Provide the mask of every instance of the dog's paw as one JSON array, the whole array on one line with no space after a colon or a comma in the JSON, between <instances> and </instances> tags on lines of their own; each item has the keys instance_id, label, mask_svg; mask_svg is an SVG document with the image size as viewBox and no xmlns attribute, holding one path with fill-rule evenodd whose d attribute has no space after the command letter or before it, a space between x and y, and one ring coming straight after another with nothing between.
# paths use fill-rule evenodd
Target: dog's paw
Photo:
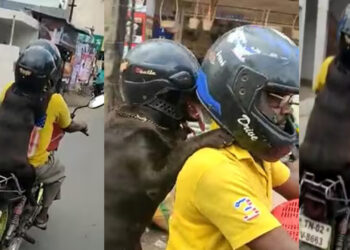
<instances>
[{"instance_id":1,"label":"dog's paw","mask_svg":"<svg viewBox=\"0 0 350 250\"><path fill-rule=\"evenodd\" d=\"M227 132L226 130L222 129L215 129L217 130L210 131L201 135L197 137L200 147L204 147L221 148L226 147L232 144L233 143L233 139L232 135Z\"/></svg>"}]
</instances>

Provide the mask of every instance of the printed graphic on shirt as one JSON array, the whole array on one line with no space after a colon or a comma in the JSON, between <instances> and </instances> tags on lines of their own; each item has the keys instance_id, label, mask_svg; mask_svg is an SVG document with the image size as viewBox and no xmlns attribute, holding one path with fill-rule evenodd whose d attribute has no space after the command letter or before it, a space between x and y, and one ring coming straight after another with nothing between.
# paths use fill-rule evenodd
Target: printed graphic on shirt
<instances>
[{"instance_id":1,"label":"printed graphic on shirt","mask_svg":"<svg viewBox=\"0 0 350 250\"><path fill-rule=\"evenodd\" d=\"M245 215L243 218L244 221L250 221L259 216L260 212L257 208L248 197L244 197L239 199L234 203L234 207L238 210L242 210Z\"/></svg>"},{"instance_id":2,"label":"printed graphic on shirt","mask_svg":"<svg viewBox=\"0 0 350 250\"><path fill-rule=\"evenodd\" d=\"M29 143L28 151L27 156L28 154L28 158L33 156L35 153L39 144L40 136L40 130L44 127L46 120L46 115L43 116L35 121L34 127L32 131Z\"/></svg>"}]
</instances>

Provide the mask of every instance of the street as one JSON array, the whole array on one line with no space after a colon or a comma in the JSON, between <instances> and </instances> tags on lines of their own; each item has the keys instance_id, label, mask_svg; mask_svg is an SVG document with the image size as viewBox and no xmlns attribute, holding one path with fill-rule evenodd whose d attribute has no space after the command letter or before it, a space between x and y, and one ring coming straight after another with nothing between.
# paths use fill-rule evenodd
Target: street
<instances>
[{"instance_id":1,"label":"street","mask_svg":"<svg viewBox=\"0 0 350 250\"><path fill-rule=\"evenodd\" d=\"M30 235L36 239L36 244L32 245L26 242L21 249L26 250L96 250L104 248L104 239L103 235L104 215L103 211L104 205L104 164L104 107L93 110L87 108L77 111L76 116L76 120L83 120L88 123L90 136L88 137L80 133L72 134L66 134L59 149L58 154L60 159L66 167L66 179L63 185L62 194L62 199L55 202L49 212L50 216L48 227L46 231L34 228L29 231Z\"/></svg>"}]
</instances>

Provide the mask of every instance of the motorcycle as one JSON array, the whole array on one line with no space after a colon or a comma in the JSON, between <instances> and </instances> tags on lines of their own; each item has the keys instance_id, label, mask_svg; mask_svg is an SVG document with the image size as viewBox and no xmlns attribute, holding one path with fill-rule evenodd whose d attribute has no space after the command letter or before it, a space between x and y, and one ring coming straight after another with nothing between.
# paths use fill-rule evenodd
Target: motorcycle
<instances>
[{"instance_id":1,"label":"motorcycle","mask_svg":"<svg viewBox=\"0 0 350 250\"><path fill-rule=\"evenodd\" d=\"M35 239L30 236L28 232L34 224L36 218L43 206L43 183L35 183L29 193L22 189L17 177L12 173L8 176L4 176L0 175L0 250L19 250L24 240L32 244L35 244ZM54 130L51 142L47 150L52 152L57 150L60 142L64 135L64 131L57 126L54 126ZM89 101L87 105L76 107L70 115L73 119L77 110L87 107L94 109L104 105L104 96L97 96Z\"/></svg>"},{"instance_id":2,"label":"motorcycle","mask_svg":"<svg viewBox=\"0 0 350 250\"><path fill-rule=\"evenodd\" d=\"M327 179L319 181L315 179L315 174L306 171L301 178L300 188L301 192L300 199L301 204L299 221L300 225L300 232L299 236L300 244L300 249L306 250L313 249L332 249L341 250L350 249L349 226L350 214L349 199L343 178L339 176L335 179Z\"/></svg>"}]
</instances>

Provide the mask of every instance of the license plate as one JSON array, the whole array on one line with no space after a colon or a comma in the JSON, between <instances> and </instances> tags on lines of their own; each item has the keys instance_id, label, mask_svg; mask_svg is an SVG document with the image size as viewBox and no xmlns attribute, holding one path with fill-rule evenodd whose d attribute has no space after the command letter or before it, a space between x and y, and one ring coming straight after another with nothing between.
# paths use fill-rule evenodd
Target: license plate
<instances>
[{"instance_id":1,"label":"license plate","mask_svg":"<svg viewBox=\"0 0 350 250\"><path fill-rule=\"evenodd\" d=\"M312 245L323 249L327 249L330 243L332 228L331 226L317 221L315 221L303 215L299 215L299 237L300 241L302 241Z\"/></svg>"}]
</instances>

